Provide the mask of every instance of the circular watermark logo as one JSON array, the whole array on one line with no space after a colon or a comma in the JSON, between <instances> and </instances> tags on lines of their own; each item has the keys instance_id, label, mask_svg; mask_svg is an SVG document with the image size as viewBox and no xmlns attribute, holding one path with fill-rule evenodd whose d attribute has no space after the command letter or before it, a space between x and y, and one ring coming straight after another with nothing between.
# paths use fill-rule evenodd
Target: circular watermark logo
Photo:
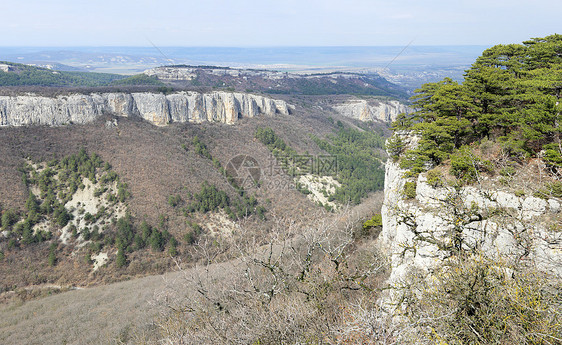
<instances>
[{"instance_id":1,"label":"circular watermark logo","mask_svg":"<svg viewBox=\"0 0 562 345\"><path fill-rule=\"evenodd\" d=\"M253 187L257 185L262 175L262 170L258 162L254 157L244 154L240 154L230 159L226 166L225 172L229 181L234 187L249 188Z\"/></svg>"}]
</instances>

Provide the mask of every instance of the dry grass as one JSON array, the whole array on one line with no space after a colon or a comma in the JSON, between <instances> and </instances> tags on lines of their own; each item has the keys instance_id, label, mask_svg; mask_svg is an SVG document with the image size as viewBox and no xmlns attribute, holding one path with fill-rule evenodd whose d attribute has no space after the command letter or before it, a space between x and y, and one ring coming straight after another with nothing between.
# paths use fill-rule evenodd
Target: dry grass
<instances>
[{"instance_id":1,"label":"dry grass","mask_svg":"<svg viewBox=\"0 0 562 345\"><path fill-rule=\"evenodd\" d=\"M0 344L93 344L110 343L112 339L126 333L127 327L147 324L157 315L158 309L149 303L165 284L165 279L174 279L178 274L171 273L165 276L154 276L93 288L71 291L20 304L15 304L0 306Z\"/></svg>"}]
</instances>

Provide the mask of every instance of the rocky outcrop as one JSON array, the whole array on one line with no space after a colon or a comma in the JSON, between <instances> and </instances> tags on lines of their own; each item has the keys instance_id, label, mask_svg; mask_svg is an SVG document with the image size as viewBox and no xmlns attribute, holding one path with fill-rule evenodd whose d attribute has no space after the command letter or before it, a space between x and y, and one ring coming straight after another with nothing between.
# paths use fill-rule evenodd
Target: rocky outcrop
<instances>
[{"instance_id":1,"label":"rocky outcrop","mask_svg":"<svg viewBox=\"0 0 562 345\"><path fill-rule=\"evenodd\" d=\"M371 100L370 101L357 99L355 99L331 106L335 111L344 116L364 121L381 121L389 123L394 121L399 113L409 113L413 112L413 109L397 101L389 101L387 102Z\"/></svg>"},{"instance_id":2,"label":"rocky outcrop","mask_svg":"<svg viewBox=\"0 0 562 345\"><path fill-rule=\"evenodd\" d=\"M13 66L6 64L0 64L0 71L7 72L9 72L13 70Z\"/></svg>"},{"instance_id":3,"label":"rocky outcrop","mask_svg":"<svg viewBox=\"0 0 562 345\"><path fill-rule=\"evenodd\" d=\"M383 226L378 242L381 249L390 256L392 271L388 282L392 285L398 284L405 279L410 272L424 273L429 277L433 269L458 248L467 252L478 252L490 257L495 257L525 263L554 277L562 278L562 233L560 229L560 200L553 198L546 200L532 196L522 196L509 192L490 188L486 189L475 186L467 186L457 189L445 185L438 187L429 184L425 174L421 174L415 179L408 179L404 177L406 171L400 168L398 163L389 160L386 165L384 202L382 210ZM403 194L405 182L416 183L416 198L406 200Z\"/></svg>"},{"instance_id":4,"label":"rocky outcrop","mask_svg":"<svg viewBox=\"0 0 562 345\"><path fill-rule=\"evenodd\" d=\"M195 79L200 75L216 76L220 77L249 78L259 77L265 80L296 79L309 79L328 78L332 79L342 78L353 79L361 77L357 74L351 73L306 74L308 73L294 73L269 70L248 69L224 67L198 66L162 66L143 71L144 74L166 81L191 81Z\"/></svg>"},{"instance_id":5,"label":"rocky outcrop","mask_svg":"<svg viewBox=\"0 0 562 345\"><path fill-rule=\"evenodd\" d=\"M90 122L104 114L113 114L117 116L132 117L140 117L156 125L161 126L176 122L202 122L206 121L233 124L240 118L260 115L291 114L293 107L285 102L255 95L240 93L214 92L205 94L196 92L180 92L166 95L161 93L122 93L84 94L74 94L55 97L49 97L31 94L14 96L0 96L0 126L48 125L55 126L74 123L81 124Z\"/></svg>"},{"instance_id":6,"label":"rocky outcrop","mask_svg":"<svg viewBox=\"0 0 562 345\"><path fill-rule=\"evenodd\" d=\"M156 77L161 80L172 81L189 81L194 80L197 76L195 68L184 68L166 67L164 66L151 69L144 71L144 75L145 74L149 76Z\"/></svg>"}]
</instances>

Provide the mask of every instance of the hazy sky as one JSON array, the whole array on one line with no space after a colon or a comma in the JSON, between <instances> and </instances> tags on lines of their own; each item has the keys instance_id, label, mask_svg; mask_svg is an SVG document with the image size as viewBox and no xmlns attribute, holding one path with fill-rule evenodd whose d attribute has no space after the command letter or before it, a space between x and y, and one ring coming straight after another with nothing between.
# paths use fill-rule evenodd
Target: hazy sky
<instances>
[{"instance_id":1,"label":"hazy sky","mask_svg":"<svg viewBox=\"0 0 562 345\"><path fill-rule=\"evenodd\" d=\"M518 43L531 37L539 37L562 32L562 0L386 0L183 0L133 0L19 0L4 4L0 24L0 46L106 46L110 45L149 46L149 40L160 46L355 46L404 45L413 40L415 45L491 45L501 43Z\"/></svg>"}]
</instances>

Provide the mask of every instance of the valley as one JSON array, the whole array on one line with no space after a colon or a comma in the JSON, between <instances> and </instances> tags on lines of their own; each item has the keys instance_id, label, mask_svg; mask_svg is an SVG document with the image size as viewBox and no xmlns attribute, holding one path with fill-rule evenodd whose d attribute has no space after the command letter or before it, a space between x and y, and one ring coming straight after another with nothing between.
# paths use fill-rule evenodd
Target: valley
<instances>
[{"instance_id":1,"label":"valley","mask_svg":"<svg viewBox=\"0 0 562 345\"><path fill-rule=\"evenodd\" d=\"M561 36L557 34L509 45L498 45L485 50L465 72L463 83L447 77L440 81L430 79L413 91L373 72L330 71L325 73L183 64L154 67L129 77L81 72L77 75L6 62L0 74L4 86L0 92L0 343L25 344L216 344L407 344L557 344L561 342L562 214L560 99Z\"/></svg>"},{"instance_id":2,"label":"valley","mask_svg":"<svg viewBox=\"0 0 562 345\"><path fill-rule=\"evenodd\" d=\"M350 127L348 135L376 128L378 134L357 138L379 151L370 159L381 174L380 161L384 159L383 140L388 126L380 119L367 123L343 116L333 109L327 118L314 98L275 100L250 94L219 92L200 94L193 92L115 94L111 93L87 95L73 92L69 96L30 95L4 96L2 109L3 177L0 190L3 214L12 214L3 225L3 288L5 297L32 298L37 289L28 294L25 287L52 284L66 288L95 285L147 274L161 273L173 268L177 257L190 265L201 259L195 245L204 241L213 241L222 261L237 255L234 247L246 236L254 236L265 244L269 236L263 229L279 218L309 219L311 224L326 215L326 210L338 208L350 202L357 203L371 191L382 190L381 179L376 186L342 192L336 204L329 200L330 194L339 193L333 188L314 190L322 199L307 197L314 185L299 183L301 176L317 179L321 177L294 158L315 159L330 154L317 145L329 145L332 139L324 139L345 127ZM232 157L247 154L256 162L261 174L256 184L236 185L228 174L228 165ZM257 139L265 127L276 139L292 144L280 156ZM58 207L68 214L68 224L56 223L57 214L42 211ZM56 265L38 258L50 256L52 242L58 244L55 250ZM68 160L84 162L90 171L79 175L81 165L68 167ZM32 212L25 203L32 193L37 211ZM37 237L39 228L45 228L49 234L45 239ZM150 245L153 236L162 236L161 245ZM31 231L30 240L19 240L23 231ZM222 200L204 199L209 192ZM117 235L129 228L132 234ZM334 153L332 160L344 159ZM205 182L212 188L200 189ZM334 170L330 172L334 177L341 172Z\"/></svg>"}]
</instances>

